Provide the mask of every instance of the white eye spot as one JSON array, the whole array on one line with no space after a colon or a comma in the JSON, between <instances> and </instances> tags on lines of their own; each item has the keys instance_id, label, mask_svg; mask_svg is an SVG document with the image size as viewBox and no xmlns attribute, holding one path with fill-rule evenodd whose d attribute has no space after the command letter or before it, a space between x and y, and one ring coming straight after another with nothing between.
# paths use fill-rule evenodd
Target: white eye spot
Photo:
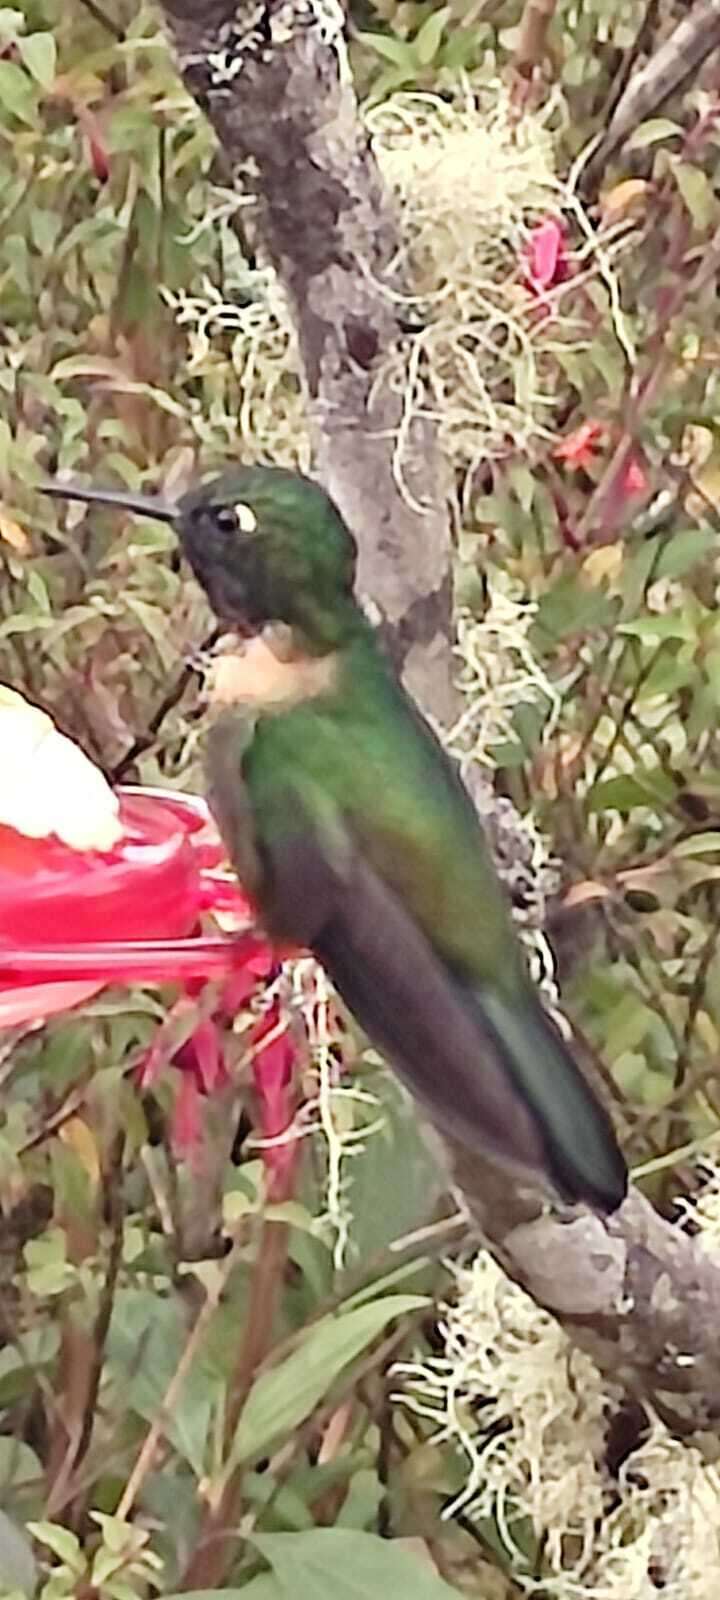
<instances>
[{"instance_id":1,"label":"white eye spot","mask_svg":"<svg viewBox=\"0 0 720 1600\"><path fill-rule=\"evenodd\" d=\"M241 502L234 506L235 513L239 530L245 533L252 533L256 530L258 525L256 517L250 506L245 503Z\"/></svg>"}]
</instances>

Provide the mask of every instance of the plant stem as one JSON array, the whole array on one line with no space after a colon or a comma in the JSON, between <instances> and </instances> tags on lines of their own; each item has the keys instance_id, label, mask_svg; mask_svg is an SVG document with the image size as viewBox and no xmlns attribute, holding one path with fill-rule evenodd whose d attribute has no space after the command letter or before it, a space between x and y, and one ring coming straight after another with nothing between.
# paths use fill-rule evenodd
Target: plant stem
<instances>
[{"instance_id":1,"label":"plant stem","mask_svg":"<svg viewBox=\"0 0 720 1600\"><path fill-rule=\"evenodd\" d=\"M271 1349L275 1316L287 1258L288 1229L285 1224L265 1221L261 1228L248 1296L249 1316L229 1389L225 1423L225 1451L230 1450L245 1403L252 1387L259 1367ZM215 1506L209 1505L202 1522L198 1542L179 1585L180 1590L191 1590L219 1584L226 1578L235 1555L238 1535L237 1525L242 1499L243 1468L239 1465L230 1475Z\"/></svg>"}]
</instances>

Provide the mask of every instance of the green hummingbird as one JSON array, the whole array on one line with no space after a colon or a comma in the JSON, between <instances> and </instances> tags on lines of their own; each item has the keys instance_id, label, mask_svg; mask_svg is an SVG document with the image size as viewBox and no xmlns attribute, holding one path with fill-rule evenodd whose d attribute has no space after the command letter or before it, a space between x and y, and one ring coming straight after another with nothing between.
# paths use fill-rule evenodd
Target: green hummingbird
<instances>
[{"instance_id":1,"label":"green hummingbird","mask_svg":"<svg viewBox=\"0 0 720 1600\"><path fill-rule=\"evenodd\" d=\"M229 470L169 504L151 497L59 483L46 486L50 494L123 507L169 522L217 617L234 632L234 651L217 662L216 697L221 706L207 743L209 799L232 862L272 939L311 950L360 1024L442 1131L551 1188L564 1199L610 1213L624 1200L628 1174L609 1119L542 1005L529 975L476 813L453 762L402 686L354 595L357 544L333 502L314 481L280 468L250 467Z\"/></svg>"}]
</instances>

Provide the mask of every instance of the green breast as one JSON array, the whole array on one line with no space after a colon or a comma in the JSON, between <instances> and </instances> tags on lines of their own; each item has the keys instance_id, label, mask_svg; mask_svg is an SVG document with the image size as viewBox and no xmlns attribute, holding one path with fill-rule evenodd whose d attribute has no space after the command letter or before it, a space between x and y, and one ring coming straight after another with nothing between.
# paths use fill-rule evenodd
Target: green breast
<instances>
[{"instance_id":1,"label":"green breast","mask_svg":"<svg viewBox=\"0 0 720 1600\"><path fill-rule=\"evenodd\" d=\"M472 980L489 979L511 989L516 987L522 968L508 910L471 803L443 751L374 650L363 641L345 654L337 692L259 719L243 767L260 844L285 830L297 830L300 812L336 848L338 833L346 829L384 880L394 887L445 961Z\"/></svg>"}]
</instances>

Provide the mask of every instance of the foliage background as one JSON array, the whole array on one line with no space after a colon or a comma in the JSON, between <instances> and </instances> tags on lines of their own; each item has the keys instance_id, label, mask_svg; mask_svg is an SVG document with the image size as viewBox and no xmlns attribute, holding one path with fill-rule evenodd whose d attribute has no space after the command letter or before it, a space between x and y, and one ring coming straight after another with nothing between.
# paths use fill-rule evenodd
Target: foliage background
<instances>
[{"instance_id":1,"label":"foliage background","mask_svg":"<svg viewBox=\"0 0 720 1600\"><path fill-rule=\"evenodd\" d=\"M543 74L559 196L579 193L590 234L600 228L606 257L590 248L576 209L565 210L570 274L538 307L527 288L523 250L543 212L536 193L500 239L486 288L511 302L533 342L543 400L520 435L501 428L490 453L458 446L457 574L468 660L474 628L502 615L500 684L517 680L519 651L536 665L534 692L521 693L482 747L503 791L545 831L564 878L553 914L566 1010L603 1056L632 1160L680 1152L646 1179L660 1206L697 1186L691 1155L717 1128L720 971L716 949L720 863L718 525L716 64L639 133L602 181L604 200L565 183L579 150L606 120L607 98L646 11L636 0L576 0L558 5ZM427 1569L428 1600L439 1600L444 1579L470 1593L499 1595L544 1560L542 1528L527 1529L510 1555L493 1520L439 1522L439 1508L463 1486L464 1463L454 1448L429 1445L433 1422L393 1403L392 1361L439 1348L426 1297L446 1291L447 1274L422 1239L398 1278L390 1240L430 1221L441 1187L404 1104L372 1059L362 1079L382 1101L389 1121L352 1162L348 1264L334 1265L323 1150L309 1158L294 1212L267 1221L257 1160L214 1166L210 1112L204 1173L176 1162L164 1129L178 1074L143 1097L126 1069L154 1036L173 995L107 993L93 1007L18 1043L2 1067L5 1104L0 1141L3 1258L0 1452L6 1565L22 1588L28 1545L11 1562L17 1526L40 1518L56 1569L43 1594L88 1593L87 1560L97 1561L92 1591L121 1600L178 1583L197 1537L198 1505L217 1467L218 1419L268 1229L291 1224L276 1334L282 1356L270 1423L257 1392L246 1414L245 1540L234 1576L252 1599L342 1591L351 1566L358 1597L378 1584L422 1585L400 1538L423 1534L436 1566ZM54 469L170 488L244 453L307 465L301 382L293 368L292 331L263 263L252 257L209 130L176 78L157 16L148 5L118 4L105 27L94 6L30 0L23 14L0 8L0 286L0 678L44 705L115 778L199 788L203 708L187 657L211 628L203 600L179 568L170 536L155 524L55 510L35 490ZM433 6L383 0L355 7L351 55L360 90L372 106L396 91L453 94L461 81L482 95L511 61L521 9L515 0ZM135 1532L112 1520L122 1487L166 1391L205 1294L220 1294L219 1264L201 1255L218 1224L218 1181L229 1220L247 1214L247 1231L160 1453L142 1484ZM78 1414L72 1366L99 1357L98 1382ZM63 1482L61 1436L68 1419L84 1428L83 1449ZM51 1134L56 1106L83 1085L71 1139ZM493 401L511 408L519 396L504 374ZM657 37L681 12L661 2ZM100 1347L97 1331L109 1303L110 1331ZM577 441L583 424L594 424L592 448ZM188 1264L186 1226L202 1259Z\"/></svg>"}]
</instances>

